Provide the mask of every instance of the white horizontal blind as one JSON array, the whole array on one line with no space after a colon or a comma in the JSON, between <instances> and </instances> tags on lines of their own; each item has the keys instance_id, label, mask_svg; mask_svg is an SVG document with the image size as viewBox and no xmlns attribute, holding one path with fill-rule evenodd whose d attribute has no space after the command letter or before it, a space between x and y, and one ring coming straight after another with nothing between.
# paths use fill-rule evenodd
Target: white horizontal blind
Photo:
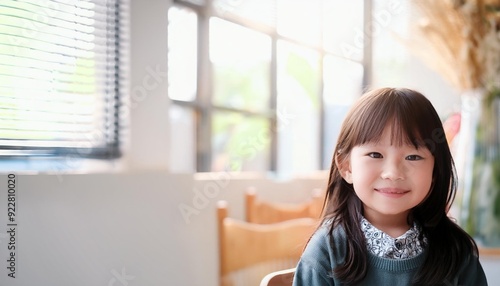
<instances>
[{"instance_id":1,"label":"white horizontal blind","mask_svg":"<svg viewBox=\"0 0 500 286\"><path fill-rule=\"evenodd\" d=\"M50 1L28 0L17 1L3 0L0 4L0 155L7 156L54 156L77 152L86 157L111 158L120 156L120 105L123 91L122 58L124 31L124 3L120 0L68 0Z\"/></svg>"}]
</instances>

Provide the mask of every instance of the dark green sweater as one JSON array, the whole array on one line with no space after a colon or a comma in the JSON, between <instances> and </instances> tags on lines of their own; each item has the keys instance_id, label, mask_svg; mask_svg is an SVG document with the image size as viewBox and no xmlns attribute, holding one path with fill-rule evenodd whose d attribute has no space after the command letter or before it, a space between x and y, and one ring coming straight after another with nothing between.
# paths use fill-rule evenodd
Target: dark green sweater
<instances>
[{"instance_id":1,"label":"dark green sweater","mask_svg":"<svg viewBox=\"0 0 500 286\"><path fill-rule=\"evenodd\" d=\"M295 286L343 285L342 283L332 275L332 269L344 261L345 254L345 235L343 231L335 231L334 235L336 246L338 251L335 254L330 246L327 227L321 227L313 236L309 242L297 266L293 284ZM402 260L388 259L369 254L368 261L368 269L366 277L356 285L372 285L383 286L387 285L391 286L408 285L417 271L424 261L427 254L425 250L424 252L412 258ZM469 286L480 286L487 285L486 277L477 257L472 257L469 253L464 253L464 263L459 272L453 280L444 283L443 285Z\"/></svg>"}]
</instances>

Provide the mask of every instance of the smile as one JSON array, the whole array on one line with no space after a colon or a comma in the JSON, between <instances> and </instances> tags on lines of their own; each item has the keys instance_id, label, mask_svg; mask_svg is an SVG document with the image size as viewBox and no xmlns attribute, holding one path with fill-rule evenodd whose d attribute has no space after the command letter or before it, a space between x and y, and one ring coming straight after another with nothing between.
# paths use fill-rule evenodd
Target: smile
<instances>
[{"instance_id":1,"label":"smile","mask_svg":"<svg viewBox=\"0 0 500 286\"><path fill-rule=\"evenodd\" d=\"M375 189L375 191L385 196L398 198L396 197L401 197L410 192L409 190L400 189L396 188L381 188L379 189Z\"/></svg>"}]
</instances>

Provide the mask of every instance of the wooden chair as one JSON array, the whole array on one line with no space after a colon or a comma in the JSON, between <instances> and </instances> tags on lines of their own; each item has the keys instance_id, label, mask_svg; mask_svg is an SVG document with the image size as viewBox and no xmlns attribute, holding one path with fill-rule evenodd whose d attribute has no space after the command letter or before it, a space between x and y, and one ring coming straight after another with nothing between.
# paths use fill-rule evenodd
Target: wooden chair
<instances>
[{"instance_id":1,"label":"wooden chair","mask_svg":"<svg viewBox=\"0 0 500 286\"><path fill-rule=\"evenodd\" d=\"M273 272L266 275L262 280L260 284L260 286L290 286L293 284L293 280L295 272L295 268L289 268L291 269L287 269Z\"/></svg>"},{"instance_id":2,"label":"wooden chair","mask_svg":"<svg viewBox=\"0 0 500 286\"><path fill-rule=\"evenodd\" d=\"M265 224L270 223L274 223L292 219L308 217L316 219L320 219L321 212L323 205L323 192L319 189L313 189L312 198L306 202L302 204L272 203L259 200L257 197L255 188L249 187L245 193L246 221L253 223Z\"/></svg>"},{"instance_id":3,"label":"wooden chair","mask_svg":"<svg viewBox=\"0 0 500 286\"><path fill-rule=\"evenodd\" d=\"M271 224L255 224L227 217L227 203L223 201L218 201L218 219L220 266L220 286L237 285L258 285L265 275L274 271L295 267L301 255L302 251L310 236L314 232L318 221L311 218L302 218Z\"/></svg>"}]
</instances>

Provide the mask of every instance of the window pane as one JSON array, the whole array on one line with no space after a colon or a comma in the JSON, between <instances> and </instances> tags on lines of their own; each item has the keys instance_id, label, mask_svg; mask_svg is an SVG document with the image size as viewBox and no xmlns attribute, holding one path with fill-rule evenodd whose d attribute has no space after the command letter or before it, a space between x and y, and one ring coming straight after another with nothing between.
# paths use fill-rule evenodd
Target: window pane
<instances>
[{"instance_id":1,"label":"window pane","mask_svg":"<svg viewBox=\"0 0 500 286\"><path fill-rule=\"evenodd\" d=\"M239 113L227 112L217 112L213 115L212 140L212 171L267 171L269 168L270 140L272 135L268 119L255 117L246 117Z\"/></svg>"},{"instance_id":2,"label":"window pane","mask_svg":"<svg viewBox=\"0 0 500 286\"><path fill-rule=\"evenodd\" d=\"M283 174L316 170L319 166L320 111L320 103L318 98L319 86L319 56L317 52L296 46L279 40L278 45L278 96L277 100L278 114L278 171Z\"/></svg>"},{"instance_id":3,"label":"window pane","mask_svg":"<svg viewBox=\"0 0 500 286\"><path fill-rule=\"evenodd\" d=\"M410 31L410 2L402 1L393 9L384 1L373 1L373 9L374 15L380 15L373 18L373 27L377 27L372 31L373 35L373 71L372 86L376 87L389 86L410 86L414 80L414 75L408 73L409 60L410 56L408 47L403 41L411 42L408 37L411 37ZM383 19L381 15L386 15ZM403 36L407 39L402 40Z\"/></svg>"},{"instance_id":4,"label":"window pane","mask_svg":"<svg viewBox=\"0 0 500 286\"><path fill-rule=\"evenodd\" d=\"M175 6L169 9L168 16L169 21L168 30L168 94L171 99L190 101L194 100L196 96L197 86L197 15L191 10L187 8L181 8Z\"/></svg>"},{"instance_id":5,"label":"window pane","mask_svg":"<svg viewBox=\"0 0 500 286\"><path fill-rule=\"evenodd\" d=\"M212 0L212 7L215 12L218 15L222 17L228 16L228 14L233 15L239 19L247 20L270 27L275 27L275 22L276 0L253 0L249 1L235 0Z\"/></svg>"},{"instance_id":6,"label":"window pane","mask_svg":"<svg viewBox=\"0 0 500 286\"><path fill-rule=\"evenodd\" d=\"M210 21L210 59L213 64L214 78L213 86L214 90L213 101L215 105L258 111L269 109L270 87L270 74L271 40L269 36L256 32L235 24L213 17Z\"/></svg>"},{"instance_id":7,"label":"window pane","mask_svg":"<svg viewBox=\"0 0 500 286\"><path fill-rule=\"evenodd\" d=\"M323 76L324 88L323 92L324 108L324 141L325 139L324 149L323 168L328 168L331 163L334 145L336 144L336 140L341 124L346 113L353 101L361 95L362 91L363 68L361 64L348 60L332 56L326 56L324 60L324 72Z\"/></svg>"},{"instance_id":8,"label":"window pane","mask_svg":"<svg viewBox=\"0 0 500 286\"><path fill-rule=\"evenodd\" d=\"M313 45L317 45L320 43L321 35L321 1L317 0L312 1L310 0L296 0L292 1L288 0L278 0L277 19L277 30L279 34L288 37Z\"/></svg>"},{"instance_id":9,"label":"window pane","mask_svg":"<svg viewBox=\"0 0 500 286\"><path fill-rule=\"evenodd\" d=\"M187 108L172 104L170 107L169 117L170 129L170 164L172 172L196 172L196 162L195 158L196 150L196 135L195 116L194 112L191 108Z\"/></svg>"},{"instance_id":10,"label":"window pane","mask_svg":"<svg viewBox=\"0 0 500 286\"><path fill-rule=\"evenodd\" d=\"M364 41L363 22L363 1L347 1L335 0L333 1L324 1L323 14L323 25L324 29L323 36L323 45L326 50L343 57L361 61L363 57Z\"/></svg>"}]
</instances>

